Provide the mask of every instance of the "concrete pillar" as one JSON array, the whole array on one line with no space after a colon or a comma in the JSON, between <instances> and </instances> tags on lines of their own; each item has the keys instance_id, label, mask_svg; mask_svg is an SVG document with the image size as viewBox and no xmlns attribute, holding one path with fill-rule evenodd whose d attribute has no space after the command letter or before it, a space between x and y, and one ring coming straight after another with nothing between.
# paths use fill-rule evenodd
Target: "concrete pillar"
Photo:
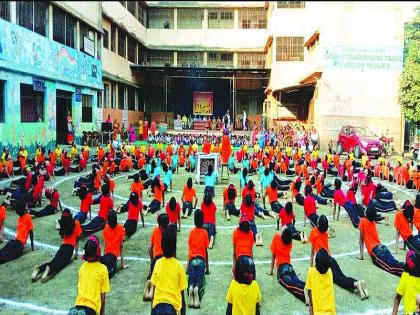
<instances>
[{"instance_id":1,"label":"concrete pillar","mask_svg":"<svg viewBox=\"0 0 420 315\"><path fill-rule=\"evenodd\" d=\"M76 50L80 50L80 23L78 20L76 23L76 29L75 44Z\"/></svg>"},{"instance_id":2,"label":"concrete pillar","mask_svg":"<svg viewBox=\"0 0 420 315\"><path fill-rule=\"evenodd\" d=\"M238 67L238 54L239 53L235 52L233 54L233 67L236 68Z\"/></svg>"},{"instance_id":3,"label":"concrete pillar","mask_svg":"<svg viewBox=\"0 0 420 315\"><path fill-rule=\"evenodd\" d=\"M208 52L206 51L204 52L203 61L203 66L206 67L207 67L208 59Z\"/></svg>"},{"instance_id":4,"label":"concrete pillar","mask_svg":"<svg viewBox=\"0 0 420 315\"><path fill-rule=\"evenodd\" d=\"M175 51L174 50L173 57L173 66L177 67L176 66L178 65L177 58L177 53L179 52Z\"/></svg>"},{"instance_id":5,"label":"concrete pillar","mask_svg":"<svg viewBox=\"0 0 420 315\"><path fill-rule=\"evenodd\" d=\"M48 10L47 15L48 13L48 17L47 36L50 40L53 40L53 7L52 5L48 5Z\"/></svg>"},{"instance_id":6,"label":"concrete pillar","mask_svg":"<svg viewBox=\"0 0 420 315\"><path fill-rule=\"evenodd\" d=\"M239 13L238 9L234 9L234 29L238 29L239 27Z\"/></svg>"},{"instance_id":7,"label":"concrete pillar","mask_svg":"<svg viewBox=\"0 0 420 315\"><path fill-rule=\"evenodd\" d=\"M205 7L204 12L202 24L202 28L204 29L208 29L208 9L206 8Z\"/></svg>"},{"instance_id":8,"label":"concrete pillar","mask_svg":"<svg viewBox=\"0 0 420 315\"><path fill-rule=\"evenodd\" d=\"M174 15L173 13L174 20L173 22L174 28L175 29L179 28L177 26L177 8L174 8Z\"/></svg>"},{"instance_id":9,"label":"concrete pillar","mask_svg":"<svg viewBox=\"0 0 420 315\"><path fill-rule=\"evenodd\" d=\"M16 8L17 6L17 2L15 1L11 1L10 4L10 22L14 24L17 24L17 18L16 14L17 10Z\"/></svg>"}]
</instances>

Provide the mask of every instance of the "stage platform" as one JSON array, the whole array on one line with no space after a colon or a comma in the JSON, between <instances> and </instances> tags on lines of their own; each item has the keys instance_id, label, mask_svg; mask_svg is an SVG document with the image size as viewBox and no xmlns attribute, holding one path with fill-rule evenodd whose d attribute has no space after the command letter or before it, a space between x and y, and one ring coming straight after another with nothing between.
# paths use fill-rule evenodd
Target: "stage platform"
<instances>
[{"instance_id":1,"label":"stage platform","mask_svg":"<svg viewBox=\"0 0 420 315\"><path fill-rule=\"evenodd\" d=\"M181 134L208 135L216 135L220 136L222 135L222 131L218 130L207 130L209 131L203 130L193 130L187 129L179 130L169 129L168 128L167 133L173 135ZM234 130L232 133L233 135L242 136L247 136L249 135L249 131L238 130Z\"/></svg>"}]
</instances>

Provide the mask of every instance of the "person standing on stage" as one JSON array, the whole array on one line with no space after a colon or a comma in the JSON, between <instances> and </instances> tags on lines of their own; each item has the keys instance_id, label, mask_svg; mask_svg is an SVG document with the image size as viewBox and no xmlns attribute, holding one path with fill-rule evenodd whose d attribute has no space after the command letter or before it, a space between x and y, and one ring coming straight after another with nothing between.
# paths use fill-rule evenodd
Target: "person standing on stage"
<instances>
[{"instance_id":1,"label":"person standing on stage","mask_svg":"<svg viewBox=\"0 0 420 315\"><path fill-rule=\"evenodd\" d=\"M244 109L243 116L243 130L245 131L247 130L246 125L247 118L246 113L246 112Z\"/></svg>"},{"instance_id":2,"label":"person standing on stage","mask_svg":"<svg viewBox=\"0 0 420 315\"><path fill-rule=\"evenodd\" d=\"M230 113L229 108L223 118L224 127L227 129L230 127L231 122Z\"/></svg>"},{"instance_id":3,"label":"person standing on stage","mask_svg":"<svg viewBox=\"0 0 420 315\"><path fill-rule=\"evenodd\" d=\"M153 137L155 137L156 129L156 123L154 119L152 119L151 128L151 133Z\"/></svg>"},{"instance_id":4,"label":"person standing on stage","mask_svg":"<svg viewBox=\"0 0 420 315\"><path fill-rule=\"evenodd\" d=\"M144 121L143 132L143 140L147 141L148 139L148 130L149 128L148 121L145 117Z\"/></svg>"}]
</instances>

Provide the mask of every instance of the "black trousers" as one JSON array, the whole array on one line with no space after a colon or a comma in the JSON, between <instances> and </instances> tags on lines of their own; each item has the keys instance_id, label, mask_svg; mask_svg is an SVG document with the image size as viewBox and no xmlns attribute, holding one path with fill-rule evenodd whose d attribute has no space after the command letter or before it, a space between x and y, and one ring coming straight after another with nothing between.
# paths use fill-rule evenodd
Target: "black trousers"
<instances>
[{"instance_id":1,"label":"black trousers","mask_svg":"<svg viewBox=\"0 0 420 315\"><path fill-rule=\"evenodd\" d=\"M38 211L31 209L29 211L30 214L35 216L36 217L41 217L50 215L54 214L57 210L57 209L50 205L47 205L45 208L39 211Z\"/></svg>"},{"instance_id":2,"label":"black trousers","mask_svg":"<svg viewBox=\"0 0 420 315\"><path fill-rule=\"evenodd\" d=\"M137 224L138 222L134 220L130 219L125 222L124 226L126 233L127 236L129 237L133 235L136 232L137 228Z\"/></svg>"},{"instance_id":3,"label":"black trousers","mask_svg":"<svg viewBox=\"0 0 420 315\"><path fill-rule=\"evenodd\" d=\"M302 194L300 193L298 193L295 198L297 202L300 206L303 206L304 204L304 198Z\"/></svg>"},{"instance_id":4,"label":"black trousers","mask_svg":"<svg viewBox=\"0 0 420 315\"><path fill-rule=\"evenodd\" d=\"M382 244L375 246L372 251L371 258L374 264L387 272L397 276L400 278L404 270L404 263L399 261L395 259L387 247Z\"/></svg>"},{"instance_id":5,"label":"black trousers","mask_svg":"<svg viewBox=\"0 0 420 315\"><path fill-rule=\"evenodd\" d=\"M154 199L150 202L149 207L149 211L152 213L154 213L160 210L161 206L161 202L155 199Z\"/></svg>"},{"instance_id":6,"label":"black trousers","mask_svg":"<svg viewBox=\"0 0 420 315\"><path fill-rule=\"evenodd\" d=\"M420 252L420 235L416 235L414 236L410 236L407 240L407 246L409 249L414 251L418 253Z\"/></svg>"},{"instance_id":7,"label":"black trousers","mask_svg":"<svg viewBox=\"0 0 420 315\"><path fill-rule=\"evenodd\" d=\"M89 235L96 232L101 230L104 229L106 221L101 218L102 217L96 216L98 217L93 218L90 222L84 225L82 225L83 234L85 235Z\"/></svg>"},{"instance_id":8,"label":"black trousers","mask_svg":"<svg viewBox=\"0 0 420 315\"><path fill-rule=\"evenodd\" d=\"M288 224L286 225L287 227L291 231L292 237L292 239L300 241L301 239L300 234L301 236L301 232L297 230L295 226L292 224Z\"/></svg>"},{"instance_id":9,"label":"black trousers","mask_svg":"<svg viewBox=\"0 0 420 315\"><path fill-rule=\"evenodd\" d=\"M109 253L104 255L100 258L100 262L106 266L108 270L109 278L112 278L115 274L117 270L117 257L114 255Z\"/></svg>"},{"instance_id":10,"label":"black trousers","mask_svg":"<svg viewBox=\"0 0 420 315\"><path fill-rule=\"evenodd\" d=\"M330 256L331 269L333 274L333 282L337 285L345 289L353 292L354 290L354 284L357 280L353 278L349 277L348 277L343 273L338 264L334 258Z\"/></svg>"},{"instance_id":11,"label":"black trousers","mask_svg":"<svg viewBox=\"0 0 420 315\"><path fill-rule=\"evenodd\" d=\"M6 245L1 249L0 250L0 264L2 264L16 259L22 256L24 247L20 241L16 240L11 240L6 243Z\"/></svg>"},{"instance_id":12,"label":"black trousers","mask_svg":"<svg viewBox=\"0 0 420 315\"><path fill-rule=\"evenodd\" d=\"M187 201L188 202L183 203L182 209L182 213L185 214L187 214L187 216L190 216L192 213L193 208L192 203Z\"/></svg>"},{"instance_id":13,"label":"black trousers","mask_svg":"<svg viewBox=\"0 0 420 315\"><path fill-rule=\"evenodd\" d=\"M304 292L305 282L301 281L296 274L294 270L292 265L287 263L279 266L277 274L277 278L279 283L289 292L297 298L303 302L305 302L305 297Z\"/></svg>"},{"instance_id":14,"label":"black trousers","mask_svg":"<svg viewBox=\"0 0 420 315\"><path fill-rule=\"evenodd\" d=\"M54 257L50 262L42 264L40 267L40 271L43 273L48 265L50 269L50 274L55 274L62 270L65 267L71 262L71 259L73 254L74 248L72 245L68 244L62 244L58 250Z\"/></svg>"},{"instance_id":15,"label":"black trousers","mask_svg":"<svg viewBox=\"0 0 420 315\"><path fill-rule=\"evenodd\" d=\"M354 204L350 203L352 202L347 201L344 205L343 207L347 213L352 223L355 228L358 228L360 222L360 218Z\"/></svg>"},{"instance_id":16,"label":"black trousers","mask_svg":"<svg viewBox=\"0 0 420 315\"><path fill-rule=\"evenodd\" d=\"M226 210L228 211L229 215L239 216L240 215L240 211L238 210L233 202L229 202L229 203L225 205Z\"/></svg>"},{"instance_id":17,"label":"black trousers","mask_svg":"<svg viewBox=\"0 0 420 315\"><path fill-rule=\"evenodd\" d=\"M318 220L319 218L318 214L314 213L310 214L312 215L309 215L308 219L310 223L313 227L317 227Z\"/></svg>"},{"instance_id":18,"label":"black trousers","mask_svg":"<svg viewBox=\"0 0 420 315\"><path fill-rule=\"evenodd\" d=\"M275 202L270 203L271 209L273 212L278 213L280 212L281 208L283 208L283 206L277 201L273 201Z\"/></svg>"}]
</instances>

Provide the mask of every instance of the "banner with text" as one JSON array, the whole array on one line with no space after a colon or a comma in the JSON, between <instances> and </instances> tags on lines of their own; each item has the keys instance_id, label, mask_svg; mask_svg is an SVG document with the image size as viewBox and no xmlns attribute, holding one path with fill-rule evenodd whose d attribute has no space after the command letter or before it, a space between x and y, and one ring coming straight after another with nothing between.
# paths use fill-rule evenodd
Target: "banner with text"
<instances>
[{"instance_id":1,"label":"banner with text","mask_svg":"<svg viewBox=\"0 0 420 315\"><path fill-rule=\"evenodd\" d=\"M196 115L212 115L213 113L213 92L193 92L193 114Z\"/></svg>"},{"instance_id":2,"label":"banner with text","mask_svg":"<svg viewBox=\"0 0 420 315\"><path fill-rule=\"evenodd\" d=\"M326 69L338 69L361 70L387 70L400 71L402 70L403 56L403 47L401 46L352 46L330 46L324 48L324 61Z\"/></svg>"}]
</instances>

